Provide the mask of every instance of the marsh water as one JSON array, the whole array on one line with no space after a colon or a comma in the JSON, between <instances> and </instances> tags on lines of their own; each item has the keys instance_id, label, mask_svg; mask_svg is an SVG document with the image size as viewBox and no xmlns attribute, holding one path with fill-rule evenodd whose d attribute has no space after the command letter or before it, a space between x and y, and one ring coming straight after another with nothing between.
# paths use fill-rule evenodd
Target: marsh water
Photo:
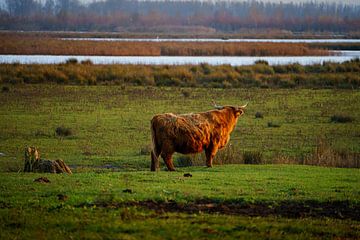
<instances>
[{"instance_id":1,"label":"marsh water","mask_svg":"<svg viewBox=\"0 0 360 240\"><path fill-rule=\"evenodd\" d=\"M265 60L271 65L279 65L297 63L302 65L319 64L326 62L334 62L339 63L356 58L360 58L360 51L336 51L334 56L264 56L260 57L246 56L169 56L83 56L61 55L0 55L0 63L40 64L55 64L64 63L69 59L76 59L80 62L85 60L89 60L95 64L133 64L156 65L187 65L185 64L193 65L202 63L206 63L212 65L217 65L228 64L233 66L250 65L254 64L257 60Z\"/></svg>"},{"instance_id":2,"label":"marsh water","mask_svg":"<svg viewBox=\"0 0 360 240\"><path fill-rule=\"evenodd\" d=\"M225 42L262 42L283 43L360 43L360 39L233 39L211 38L61 38L62 40L89 41L103 41L136 42Z\"/></svg>"}]
</instances>

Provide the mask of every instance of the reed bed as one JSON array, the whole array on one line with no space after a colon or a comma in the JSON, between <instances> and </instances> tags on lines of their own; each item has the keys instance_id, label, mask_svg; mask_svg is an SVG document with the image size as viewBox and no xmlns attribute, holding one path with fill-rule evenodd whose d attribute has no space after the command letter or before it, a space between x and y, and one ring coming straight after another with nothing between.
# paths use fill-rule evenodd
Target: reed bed
<instances>
[{"instance_id":1,"label":"reed bed","mask_svg":"<svg viewBox=\"0 0 360 240\"><path fill-rule=\"evenodd\" d=\"M309 56L330 55L328 50L314 47L307 44L299 43L245 43L223 42L129 42L83 41L62 40L44 35L45 36L10 34L2 34L0 38L1 43L0 48L0 54L38 54L61 55L97 55L120 56Z\"/></svg>"},{"instance_id":2,"label":"reed bed","mask_svg":"<svg viewBox=\"0 0 360 240\"><path fill-rule=\"evenodd\" d=\"M272 66L263 61L251 66L240 66L234 67L229 65L213 66L207 64L174 66L166 65L161 66L141 65L93 65L89 60L78 63L76 59L69 59L66 63L54 65L47 65L31 64L27 65L17 64L0 64L0 83L7 84L40 83L74 84L83 85L118 85L141 86L168 86L191 87L230 88L256 87L261 88L324 88L347 89L358 89L360 86L360 60L358 59L342 63L328 63L303 66L299 64L280 65Z\"/></svg>"}]
</instances>

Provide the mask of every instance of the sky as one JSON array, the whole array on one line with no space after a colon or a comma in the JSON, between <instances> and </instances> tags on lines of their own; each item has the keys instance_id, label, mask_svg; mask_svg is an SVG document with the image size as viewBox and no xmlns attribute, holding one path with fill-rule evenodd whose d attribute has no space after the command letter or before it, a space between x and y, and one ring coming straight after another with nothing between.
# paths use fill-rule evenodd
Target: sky
<instances>
[{"instance_id":1,"label":"sky","mask_svg":"<svg viewBox=\"0 0 360 240\"><path fill-rule=\"evenodd\" d=\"M360 0L260 0L263 2L281 2L285 3L294 2L319 2L330 3L349 4L353 4L360 5ZM87 3L95 1L105 1L103 0L80 0L80 2L84 2ZM216 2L216 0L197 0L195 1L212 2ZM233 1L249 1L247 0L230 0ZM144 1L158 1L156 0L141 0ZM226 0L219 0L222 1L228 1Z\"/></svg>"},{"instance_id":2,"label":"sky","mask_svg":"<svg viewBox=\"0 0 360 240\"><path fill-rule=\"evenodd\" d=\"M294 2L294 3L299 2L319 2L330 3L349 4L353 4L360 5L360 0L261 0L259 1L266 2L281 2L285 3ZM105 1L103 0L80 0L81 2L90 3L88 2L99 1ZM218 0L197 0L195 1L211 2L215 2ZM229 0L234 2L239 1L249 1L247 0ZM156 0L141 0L144 1L158 1ZM219 0L222 1L230 1L228 0ZM256 0L258 1L260 0Z\"/></svg>"},{"instance_id":3,"label":"sky","mask_svg":"<svg viewBox=\"0 0 360 240\"><path fill-rule=\"evenodd\" d=\"M360 0L255 0L253 1L272 2L280 2L287 3L294 2L292 3L309 2L328 3L351 4L349 5L360 5ZM194 0L196 1L208 2L225 1L235 1L233 2L240 1L250 1L248 0ZM86 3L90 3L96 1L106 1L104 0L78 0L81 2ZM6 0L0 0L0 5L3 6ZM157 0L139 0L142 1L159 1ZM37 0L45 2L47 0ZM174 1L175 0L170 0L170 1ZM183 0L183 1L187 1L188 0Z\"/></svg>"}]
</instances>

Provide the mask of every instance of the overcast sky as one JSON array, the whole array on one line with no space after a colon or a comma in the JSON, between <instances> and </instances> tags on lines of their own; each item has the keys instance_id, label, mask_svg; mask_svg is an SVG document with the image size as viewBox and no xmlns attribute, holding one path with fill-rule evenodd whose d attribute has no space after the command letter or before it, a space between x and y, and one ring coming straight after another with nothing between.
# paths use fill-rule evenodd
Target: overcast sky
<instances>
[{"instance_id":1,"label":"overcast sky","mask_svg":"<svg viewBox=\"0 0 360 240\"><path fill-rule=\"evenodd\" d=\"M355 4L360 5L360 0L260 0L263 2L280 2L287 3L292 2L296 3L301 2L319 2L330 3L334 3L345 4L343 3L351 4ZM195 0L198 1L210 2L223 1L230 1L228 0ZM80 0L81 2L85 2L87 3L97 1L105 1L103 0ZM233 1L249 1L247 0L230 0ZM144 1L158 1L156 0L141 0ZM175 0L171 0L173 1ZM189 1L191 0L187 0Z\"/></svg>"},{"instance_id":2,"label":"overcast sky","mask_svg":"<svg viewBox=\"0 0 360 240\"><path fill-rule=\"evenodd\" d=\"M328 3L336 3L343 4L360 5L360 0L255 0L253 1L272 2L280 2L287 3L294 2L292 3L309 2ZM197 1L207 2L226 1L250 1L248 0L194 0ZM78 0L81 2L86 3L90 3L96 1L106 1L104 0ZM6 0L0 0L0 5L2 5L4 4ZM142 1L159 1L157 0L139 0ZM47 0L37 0L40 1L44 2ZM185 1L194 1L192 0L182 0ZM178 0L169 0L172 1L180 1ZM249 0L251 1L253 0Z\"/></svg>"},{"instance_id":3,"label":"overcast sky","mask_svg":"<svg viewBox=\"0 0 360 240\"><path fill-rule=\"evenodd\" d=\"M355 4L360 5L360 0L261 0L259 1L266 2L280 2L287 3L291 2L295 3L302 2L317 2L330 3L334 3L345 4L343 3L351 4ZM224 1L230 1L228 0L194 0L197 1L209 2ZM81 2L85 2L87 3L95 1L105 1L103 0L80 0ZM247 0L229 0L232 1L249 1ZM158 1L156 0L141 0L144 1ZM176 0L171 0L174 1L178 1ZM189 0L187 1L191 1L193 0ZM258 1L260 0L256 0Z\"/></svg>"}]
</instances>

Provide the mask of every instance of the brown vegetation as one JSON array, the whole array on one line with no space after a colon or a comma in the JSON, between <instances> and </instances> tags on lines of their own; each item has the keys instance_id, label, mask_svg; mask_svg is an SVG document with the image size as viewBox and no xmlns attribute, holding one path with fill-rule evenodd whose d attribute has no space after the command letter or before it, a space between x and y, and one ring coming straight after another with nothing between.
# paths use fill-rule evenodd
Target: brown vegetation
<instances>
[{"instance_id":1,"label":"brown vegetation","mask_svg":"<svg viewBox=\"0 0 360 240\"><path fill-rule=\"evenodd\" d=\"M319 138L314 149L313 153L308 156L303 160L303 164L320 166L333 167L360 168L360 154L351 152L347 150L336 149L328 142L322 138Z\"/></svg>"},{"instance_id":2,"label":"brown vegetation","mask_svg":"<svg viewBox=\"0 0 360 240\"><path fill-rule=\"evenodd\" d=\"M293 56L330 55L327 50L310 47L306 44L282 43L245 43L223 42L120 42L98 41L78 41L64 40L42 36L15 34L0 34L0 54L38 54L61 55L97 55L120 56Z\"/></svg>"},{"instance_id":3,"label":"brown vegetation","mask_svg":"<svg viewBox=\"0 0 360 240\"><path fill-rule=\"evenodd\" d=\"M321 49L336 50L346 50L359 51L360 49L360 43L343 43L339 42L341 43L311 43L310 46L317 49Z\"/></svg>"},{"instance_id":4,"label":"brown vegetation","mask_svg":"<svg viewBox=\"0 0 360 240\"><path fill-rule=\"evenodd\" d=\"M257 64L250 66L239 66L233 67L229 65L213 66L207 64L175 66L121 65L93 65L89 63L80 64L74 63L51 65L47 65L31 64L27 65L15 64L0 64L0 83L5 84L40 83L77 84L85 85L108 84L127 85L160 86L203 87L228 88L253 87L270 88L334 88L355 89L360 87L360 59L354 60L342 63L328 63L303 66L299 64L280 65L272 66L265 64ZM186 97L187 93L183 96Z\"/></svg>"},{"instance_id":5,"label":"brown vegetation","mask_svg":"<svg viewBox=\"0 0 360 240\"><path fill-rule=\"evenodd\" d=\"M60 159L52 161L52 160L41 159L39 151L34 147L27 147L26 149L25 147L24 168L24 172L32 172L53 173L67 173L72 174L71 169L65 164L63 160Z\"/></svg>"},{"instance_id":6,"label":"brown vegetation","mask_svg":"<svg viewBox=\"0 0 360 240\"><path fill-rule=\"evenodd\" d=\"M311 153L302 156L292 157L287 155L277 154L269 158L265 158L262 152L258 151L247 151L243 152L234 148L231 144L222 150L218 152L214 161L216 165L231 164L291 164L310 165L327 167L350 168L360 168L360 154L358 153L343 149L336 149L327 141L323 138L319 136ZM203 155L190 155L188 156L182 155L176 158L176 165L180 167L201 166L205 160L205 156Z\"/></svg>"}]
</instances>

